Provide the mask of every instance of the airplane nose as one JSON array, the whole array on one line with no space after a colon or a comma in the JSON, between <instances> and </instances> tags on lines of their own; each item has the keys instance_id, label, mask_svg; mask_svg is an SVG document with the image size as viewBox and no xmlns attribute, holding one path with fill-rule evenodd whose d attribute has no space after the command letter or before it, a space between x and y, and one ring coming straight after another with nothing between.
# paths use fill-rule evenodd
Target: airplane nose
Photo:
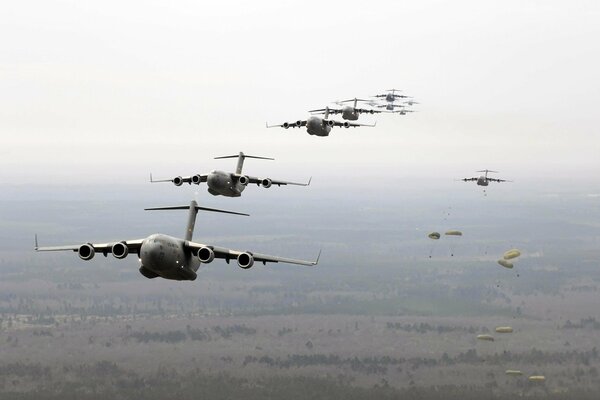
<instances>
[{"instance_id":1,"label":"airplane nose","mask_svg":"<svg viewBox=\"0 0 600 400\"><path fill-rule=\"evenodd\" d=\"M151 240L144 242L140 250L140 257L142 264L148 268L155 268L161 253L160 245Z\"/></svg>"}]
</instances>

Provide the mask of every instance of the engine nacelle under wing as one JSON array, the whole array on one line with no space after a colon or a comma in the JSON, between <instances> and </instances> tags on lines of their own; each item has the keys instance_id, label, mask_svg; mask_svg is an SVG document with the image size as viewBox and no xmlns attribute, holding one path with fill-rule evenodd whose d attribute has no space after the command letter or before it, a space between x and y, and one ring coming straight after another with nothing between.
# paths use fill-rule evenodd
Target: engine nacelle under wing
<instances>
[{"instance_id":1,"label":"engine nacelle under wing","mask_svg":"<svg viewBox=\"0 0 600 400\"><path fill-rule=\"evenodd\" d=\"M114 257L118 259L122 259L127 257L129 253L129 249L127 245L123 242L118 242L112 245L111 251Z\"/></svg>"},{"instance_id":2,"label":"engine nacelle under wing","mask_svg":"<svg viewBox=\"0 0 600 400\"><path fill-rule=\"evenodd\" d=\"M201 183L201 175L197 174L198 175L194 175L191 177L191 181L192 183L197 185Z\"/></svg>"},{"instance_id":3,"label":"engine nacelle under wing","mask_svg":"<svg viewBox=\"0 0 600 400\"><path fill-rule=\"evenodd\" d=\"M254 264L254 258L251 253L247 252L245 252L240 254L237 258L237 262L240 268L244 269L248 269L252 267Z\"/></svg>"},{"instance_id":4,"label":"engine nacelle under wing","mask_svg":"<svg viewBox=\"0 0 600 400\"><path fill-rule=\"evenodd\" d=\"M215 257L215 253L214 252L211 248L207 247L201 247L198 251L198 255L197 255L200 262L207 264L213 261Z\"/></svg>"},{"instance_id":5,"label":"engine nacelle under wing","mask_svg":"<svg viewBox=\"0 0 600 400\"><path fill-rule=\"evenodd\" d=\"M183 178L180 176L178 176L173 179L174 186L181 186L183 183Z\"/></svg>"},{"instance_id":6,"label":"engine nacelle under wing","mask_svg":"<svg viewBox=\"0 0 600 400\"><path fill-rule=\"evenodd\" d=\"M238 182L243 185L245 186L248 185L249 181L249 178L247 176L243 175L238 177Z\"/></svg>"},{"instance_id":7,"label":"engine nacelle under wing","mask_svg":"<svg viewBox=\"0 0 600 400\"><path fill-rule=\"evenodd\" d=\"M81 245L78 250L78 256L83 260L91 260L95 255L95 251L92 245L88 243Z\"/></svg>"},{"instance_id":8,"label":"engine nacelle under wing","mask_svg":"<svg viewBox=\"0 0 600 400\"><path fill-rule=\"evenodd\" d=\"M266 178L261 181L261 185L265 188L270 188L272 185L272 180L268 178Z\"/></svg>"}]
</instances>

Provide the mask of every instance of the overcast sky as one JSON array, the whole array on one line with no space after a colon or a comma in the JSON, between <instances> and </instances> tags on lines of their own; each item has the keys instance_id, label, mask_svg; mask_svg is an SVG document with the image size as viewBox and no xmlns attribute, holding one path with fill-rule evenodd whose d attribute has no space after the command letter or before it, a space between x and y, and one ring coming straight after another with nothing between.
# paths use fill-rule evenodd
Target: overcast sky
<instances>
[{"instance_id":1,"label":"overcast sky","mask_svg":"<svg viewBox=\"0 0 600 400\"><path fill-rule=\"evenodd\" d=\"M89 1L21 1L0 4L0 184L42 182L61 184L89 179L94 183L145 182L149 173L169 177L235 167L231 160L211 160L215 156L244 152L278 159L274 162L255 161L247 165L247 173L289 178L346 176L345 185L351 179L436 176L451 180L484 168L498 169L510 179L562 178L576 174L596 183L600 174L600 82L600 4L596 1L327 1ZM303 130L266 129L264 124L305 119L309 109L323 107L334 100L373 95L391 87L400 88L421 102L414 115L365 116L363 122L377 121L377 128L334 129L328 138L311 137Z\"/></svg>"}]
</instances>

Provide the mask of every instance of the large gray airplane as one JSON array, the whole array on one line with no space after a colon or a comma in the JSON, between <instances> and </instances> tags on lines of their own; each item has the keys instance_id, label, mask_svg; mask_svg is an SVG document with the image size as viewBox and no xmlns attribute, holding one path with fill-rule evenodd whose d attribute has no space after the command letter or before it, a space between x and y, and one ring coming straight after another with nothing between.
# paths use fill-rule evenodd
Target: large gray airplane
<instances>
[{"instance_id":1,"label":"large gray airplane","mask_svg":"<svg viewBox=\"0 0 600 400\"><path fill-rule=\"evenodd\" d=\"M344 122L329 120L329 109L326 107L323 118L316 116L311 116L306 120L299 120L295 122L284 122L283 124L271 125L266 124L266 128L281 127L285 129L306 127L308 133L311 135L323 137L328 136L331 131L332 127L343 127L347 128L364 126L369 127L375 127L376 123L372 125L353 123L345 121Z\"/></svg>"},{"instance_id":2,"label":"large gray airplane","mask_svg":"<svg viewBox=\"0 0 600 400\"><path fill-rule=\"evenodd\" d=\"M330 115L331 114L341 114L342 118L346 120L350 120L354 121L358 119L360 114L368 114L381 113L381 111L370 109L357 108L358 101L369 101L356 98L353 99L340 101L336 103L340 105L344 103L353 102L353 106L344 105L341 109L336 109L327 107L323 109L310 110L309 112L314 113L324 113L328 111Z\"/></svg>"},{"instance_id":3,"label":"large gray airplane","mask_svg":"<svg viewBox=\"0 0 600 400\"><path fill-rule=\"evenodd\" d=\"M397 100L399 99L406 98L410 98L410 96L409 96L398 94L395 92L400 92L402 90L395 89L391 89L386 91L389 93L387 93L381 94L372 96L372 97L379 98L384 98L386 102L392 103Z\"/></svg>"},{"instance_id":4,"label":"large gray airplane","mask_svg":"<svg viewBox=\"0 0 600 400\"><path fill-rule=\"evenodd\" d=\"M240 197L242 193L248 184L256 184L265 188L269 188L273 185L281 186L286 185L309 186L311 179L306 183L300 183L277 180L269 178L260 178L242 174L243 165L246 158L250 158L268 160L275 160L272 158L245 155L242 151L237 155L214 157L217 159L238 158L238 161L235 173L214 170L207 174L199 174L184 177L180 176L170 179L165 179L155 180L150 176L151 183L162 182L173 182L176 186L180 186L184 183L193 184L197 185L203 182L207 183L209 193L215 196L221 195L228 197Z\"/></svg>"},{"instance_id":5,"label":"large gray airplane","mask_svg":"<svg viewBox=\"0 0 600 400\"><path fill-rule=\"evenodd\" d=\"M216 258L224 259L228 264L231 259L236 259L240 268L249 269L257 262L287 263L308 266L318 265L320 254L315 261L307 261L231 249L193 242L192 238L198 210L209 211L248 216L248 214L209 208L199 207L195 201L191 201L190 205L148 208L145 210L174 210L189 209L188 221L184 240L160 233L150 235L144 239L126 240L100 244L86 243L75 245L44 247L39 247L36 234L35 241L35 251L70 251L77 252L79 257L84 260L90 260L99 252L106 257L109 252L117 259L122 259L131 254L135 254L141 264L139 270L142 275L150 279L159 277L171 280L187 280L194 281L197 277L197 271L202 263L206 264L210 263Z\"/></svg>"},{"instance_id":6,"label":"large gray airplane","mask_svg":"<svg viewBox=\"0 0 600 400\"><path fill-rule=\"evenodd\" d=\"M396 104L392 103L382 104L377 104L371 103L372 106L386 109L386 112L392 113L396 113L402 115L407 115L405 114L412 112L416 112L413 110L407 109L405 105L403 104Z\"/></svg>"},{"instance_id":7,"label":"large gray airplane","mask_svg":"<svg viewBox=\"0 0 600 400\"><path fill-rule=\"evenodd\" d=\"M491 182L511 182L511 181L500 179L493 178L487 177L488 173L498 173L498 171L493 171L489 170L485 169L487 170L475 171L478 172L482 172L486 174L478 177L460 179L460 180L465 182L472 181L476 181L476 184L480 186L488 186L490 181Z\"/></svg>"}]
</instances>

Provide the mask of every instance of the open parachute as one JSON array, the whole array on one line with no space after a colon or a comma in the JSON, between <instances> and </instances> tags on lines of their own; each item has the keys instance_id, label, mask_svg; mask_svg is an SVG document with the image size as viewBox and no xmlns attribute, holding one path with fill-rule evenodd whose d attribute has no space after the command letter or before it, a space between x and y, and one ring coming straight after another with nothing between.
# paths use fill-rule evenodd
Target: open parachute
<instances>
[{"instance_id":1,"label":"open parachute","mask_svg":"<svg viewBox=\"0 0 600 400\"><path fill-rule=\"evenodd\" d=\"M508 269L512 269L514 266L514 264L502 258L497 261L499 265L500 265Z\"/></svg>"},{"instance_id":2,"label":"open parachute","mask_svg":"<svg viewBox=\"0 0 600 400\"><path fill-rule=\"evenodd\" d=\"M513 249L506 251L503 256L504 261L505 260L508 260L519 257L521 254L521 252L517 249Z\"/></svg>"},{"instance_id":3,"label":"open parachute","mask_svg":"<svg viewBox=\"0 0 600 400\"><path fill-rule=\"evenodd\" d=\"M462 236L462 232L457 230L450 230L446 232L445 231L445 235L450 236Z\"/></svg>"}]
</instances>

